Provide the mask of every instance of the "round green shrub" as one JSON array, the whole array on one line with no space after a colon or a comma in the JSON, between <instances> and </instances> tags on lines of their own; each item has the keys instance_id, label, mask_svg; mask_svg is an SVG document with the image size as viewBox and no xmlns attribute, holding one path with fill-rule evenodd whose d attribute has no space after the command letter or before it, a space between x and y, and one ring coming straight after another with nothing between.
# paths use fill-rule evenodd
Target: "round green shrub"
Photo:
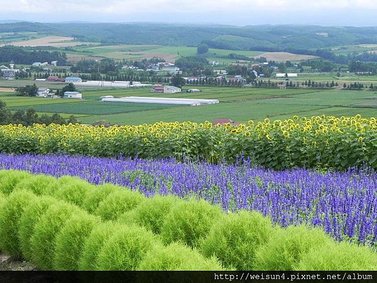
<instances>
[{"instance_id":1,"label":"round green shrub","mask_svg":"<svg viewBox=\"0 0 377 283\"><path fill-rule=\"evenodd\" d=\"M72 215L79 213L81 210L77 207L73 205L63 202L59 201L58 203L52 205L40 219L35 226L33 235L31 237L31 241L32 260L41 270L47 270L52 268L53 257L55 252L55 243L56 237L59 232Z\"/></svg>"},{"instance_id":2,"label":"round green shrub","mask_svg":"<svg viewBox=\"0 0 377 283\"><path fill-rule=\"evenodd\" d=\"M212 258L211 259L203 257L199 252L179 243L173 243L167 246L157 246L150 250L146 254L140 263L138 270L146 270L169 271L189 270L193 271L206 270L222 270L220 263L216 259Z\"/></svg>"},{"instance_id":3,"label":"round green shrub","mask_svg":"<svg viewBox=\"0 0 377 283\"><path fill-rule=\"evenodd\" d=\"M95 214L99 216L105 220L115 220L122 214L132 209L146 199L141 193L133 191L126 189L122 189L124 190L114 192L109 194L99 205L97 209L95 210Z\"/></svg>"},{"instance_id":4,"label":"round green shrub","mask_svg":"<svg viewBox=\"0 0 377 283\"><path fill-rule=\"evenodd\" d=\"M53 266L55 270L78 270L78 262L81 257L83 250L85 241L89 236L94 227L100 223L100 219L85 212L81 212L81 213L73 215L65 224L64 226L56 237L56 245Z\"/></svg>"},{"instance_id":5,"label":"round green shrub","mask_svg":"<svg viewBox=\"0 0 377 283\"><path fill-rule=\"evenodd\" d=\"M300 262L295 266L294 270L317 271L323 270L327 271L332 270L350 271L355 270L373 271L377 270L377 254L369 248L364 246L360 246L346 242L337 243L336 241L328 244L324 245L319 248L312 248L307 254L303 256Z\"/></svg>"},{"instance_id":6,"label":"round green shrub","mask_svg":"<svg viewBox=\"0 0 377 283\"><path fill-rule=\"evenodd\" d=\"M250 270L254 268L255 254L259 247L267 242L274 229L270 220L257 212L241 211L237 213L231 213L225 216L213 226L207 237L200 243L200 249L205 256L209 257L216 256L225 267L233 267L239 270Z\"/></svg>"},{"instance_id":7,"label":"round green shrub","mask_svg":"<svg viewBox=\"0 0 377 283\"><path fill-rule=\"evenodd\" d=\"M15 186L15 190L23 189L28 190L32 192L37 195L52 195L53 191L51 189L53 185L57 183L57 179L54 177L46 175L33 175L32 177L26 178L22 180Z\"/></svg>"},{"instance_id":8,"label":"round green shrub","mask_svg":"<svg viewBox=\"0 0 377 283\"><path fill-rule=\"evenodd\" d=\"M85 196L82 207L90 213L94 213L100 203L101 202L111 193L122 190L124 189L121 187L110 184L105 184L103 185L95 186L91 189L88 192Z\"/></svg>"},{"instance_id":9,"label":"round green shrub","mask_svg":"<svg viewBox=\"0 0 377 283\"><path fill-rule=\"evenodd\" d=\"M5 194L10 194L18 183L22 180L26 178L31 177L31 174L27 172L23 171L13 170L1 170L0 179L0 192L2 192Z\"/></svg>"},{"instance_id":10,"label":"round green shrub","mask_svg":"<svg viewBox=\"0 0 377 283\"><path fill-rule=\"evenodd\" d=\"M97 262L99 270L136 270L144 256L154 245L162 245L151 232L142 227L134 226L126 226L119 230L111 237L106 241L98 256Z\"/></svg>"},{"instance_id":11,"label":"round green shrub","mask_svg":"<svg viewBox=\"0 0 377 283\"><path fill-rule=\"evenodd\" d=\"M106 222L94 227L90 234L85 241L83 248L83 252L79 261L79 267L78 265L79 270L99 270L97 265L97 261L98 255L102 248L105 242L113 235L125 226L118 224L110 222Z\"/></svg>"},{"instance_id":12,"label":"round green shrub","mask_svg":"<svg viewBox=\"0 0 377 283\"><path fill-rule=\"evenodd\" d=\"M22 254L20 247L20 244L18 236L18 228L20 219L24 211L28 204L33 202L37 197L30 192L26 191L18 191L10 194L6 201L2 206L0 212L0 241L1 249L5 251L16 258L20 258Z\"/></svg>"},{"instance_id":13,"label":"round green shrub","mask_svg":"<svg viewBox=\"0 0 377 283\"><path fill-rule=\"evenodd\" d=\"M46 212L50 206L58 202L56 199L48 196L41 196L36 200L28 205L25 209L20 219L18 229L18 235L20 243L20 247L22 252L23 257L27 260L32 261L31 239L31 235L33 235L34 229L36 224L40 219Z\"/></svg>"},{"instance_id":14,"label":"round green shrub","mask_svg":"<svg viewBox=\"0 0 377 283\"><path fill-rule=\"evenodd\" d=\"M156 234L160 234L162 226L166 217L170 211L173 206L178 203L182 200L177 197L173 196L166 196L156 195L151 198L147 198L144 202L140 203L136 208L129 212L119 217L119 221L127 224L131 220L139 225L144 227Z\"/></svg>"},{"instance_id":15,"label":"round green shrub","mask_svg":"<svg viewBox=\"0 0 377 283\"><path fill-rule=\"evenodd\" d=\"M210 204L203 200L198 201L191 198L190 200L178 203L171 208L165 219L161 231L162 240L167 244L175 241L179 241L192 247L196 247L200 239L206 237L211 228L212 225L221 218L222 212L220 208Z\"/></svg>"},{"instance_id":16,"label":"round green shrub","mask_svg":"<svg viewBox=\"0 0 377 283\"><path fill-rule=\"evenodd\" d=\"M87 192L95 187L95 186L83 180L76 177L66 176L62 176L64 177L59 178L57 184L57 188L55 189L54 196L61 200L63 200L81 207L86 196Z\"/></svg>"},{"instance_id":17,"label":"round green shrub","mask_svg":"<svg viewBox=\"0 0 377 283\"><path fill-rule=\"evenodd\" d=\"M285 229L277 229L272 235L267 244L259 248L256 254L254 268L257 270L293 270L294 266L296 266L303 256L312 248L316 249L325 244L333 240L320 229L315 228L311 228L302 225L300 226L291 226Z\"/></svg>"},{"instance_id":18,"label":"round green shrub","mask_svg":"<svg viewBox=\"0 0 377 283\"><path fill-rule=\"evenodd\" d=\"M0 193L0 207L1 205L1 204L5 202L6 198L6 197L1 191Z\"/></svg>"}]
</instances>

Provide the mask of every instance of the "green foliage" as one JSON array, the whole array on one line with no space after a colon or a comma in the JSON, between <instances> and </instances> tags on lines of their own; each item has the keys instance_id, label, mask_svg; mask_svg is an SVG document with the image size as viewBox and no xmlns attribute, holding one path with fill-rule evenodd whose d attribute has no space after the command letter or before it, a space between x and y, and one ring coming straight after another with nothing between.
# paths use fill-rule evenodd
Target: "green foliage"
<instances>
[{"instance_id":1,"label":"green foliage","mask_svg":"<svg viewBox=\"0 0 377 283\"><path fill-rule=\"evenodd\" d=\"M161 234L162 238L165 243L170 243L174 241L179 241L192 247L196 246L201 238L205 237L210 230L212 225L220 219L222 213L219 207L211 205L203 200L198 200L191 199L185 202L181 202L173 206L166 217L161 230Z\"/></svg>"},{"instance_id":2,"label":"green foliage","mask_svg":"<svg viewBox=\"0 0 377 283\"><path fill-rule=\"evenodd\" d=\"M27 190L32 192L37 195L51 195L54 193L51 189L53 185L57 183L57 179L55 177L44 175L33 175L31 176L23 179L15 186L14 190Z\"/></svg>"},{"instance_id":3,"label":"green foliage","mask_svg":"<svg viewBox=\"0 0 377 283\"><path fill-rule=\"evenodd\" d=\"M28 173L23 171L13 170L0 170L0 192L4 193L5 194L10 194L18 183L22 180L26 178L32 176Z\"/></svg>"},{"instance_id":4,"label":"green foliage","mask_svg":"<svg viewBox=\"0 0 377 283\"><path fill-rule=\"evenodd\" d=\"M309 251L311 249L316 250L322 246L332 241L332 239L321 230L304 226L290 226L285 229L277 229L273 234L266 245L262 245L257 252L255 259L255 263L253 266L255 270L292 270Z\"/></svg>"},{"instance_id":5,"label":"green foliage","mask_svg":"<svg viewBox=\"0 0 377 283\"><path fill-rule=\"evenodd\" d=\"M118 231L122 230L124 226L110 222L105 222L93 228L90 234L87 238L84 244L82 254L80 259L78 262L78 270L100 270L97 264L97 259L105 241L108 239Z\"/></svg>"},{"instance_id":6,"label":"green foliage","mask_svg":"<svg viewBox=\"0 0 377 283\"><path fill-rule=\"evenodd\" d=\"M197 48L197 54L200 55L207 53L209 50L209 48L207 44L204 43L200 44Z\"/></svg>"},{"instance_id":7,"label":"green foliage","mask_svg":"<svg viewBox=\"0 0 377 283\"><path fill-rule=\"evenodd\" d=\"M37 95L38 87L37 88L36 84L32 84L34 85L27 85L24 87L20 87L16 89L17 95L24 96L35 96Z\"/></svg>"},{"instance_id":8,"label":"green foliage","mask_svg":"<svg viewBox=\"0 0 377 283\"><path fill-rule=\"evenodd\" d=\"M112 156L121 156L145 158L166 158L173 157L180 160L201 160L213 163L235 163L242 158L249 159L252 165L279 170L298 167L305 168L345 170L351 167L359 168L364 167L377 168L377 159L375 153L375 140L377 136L376 126L377 122L375 118L366 119L359 116L338 118L324 115L309 118L294 116L290 119L272 121L267 118L261 122L250 121L245 124L233 126L228 125L218 126L209 122L201 123L186 122L182 123L158 123L153 125L101 127L92 127L85 125L71 125L65 126L57 125L28 127L16 126L0 126L0 152L17 153L31 152L40 153L54 152L111 157ZM322 98L318 98L318 103L322 103Z\"/></svg>"},{"instance_id":9,"label":"green foliage","mask_svg":"<svg viewBox=\"0 0 377 283\"><path fill-rule=\"evenodd\" d=\"M111 193L100 203L98 207L95 211L95 214L99 216L104 220L114 220L118 218L122 214L132 209L146 199L141 193L129 190L123 189L125 190L115 191Z\"/></svg>"},{"instance_id":10,"label":"green foliage","mask_svg":"<svg viewBox=\"0 0 377 283\"><path fill-rule=\"evenodd\" d=\"M83 212L78 214L74 215L66 222L64 226L56 237L56 245L54 258L53 263L53 268L56 270L78 270L78 263L83 251L85 241L90 234L94 227L100 223L100 219Z\"/></svg>"},{"instance_id":11,"label":"green foliage","mask_svg":"<svg viewBox=\"0 0 377 283\"><path fill-rule=\"evenodd\" d=\"M201 242L200 249L206 257L216 256L225 267L234 267L239 270L250 270L254 268L255 256L256 252L259 247L267 242L270 236L273 231L273 227L270 220L257 212L252 212L243 211L236 213L232 213L225 216L212 227L206 239Z\"/></svg>"},{"instance_id":12,"label":"green foliage","mask_svg":"<svg viewBox=\"0 0 377 283\"><path fill-rule=\"evenodd\" d=\"M32 260L31 237L33 235L35 226L39 221L42 216L46 213L50 206L58 202L58 200L48 196L41 196L31 202L25 209L20 219L18 227L18 236L23 257L30 262Z\"/></svg>"},{"instance_id":13,"label":"green foliage","mask_svg":"<svg viewBox=\"0 0 377 283\"><path fill-rule=\"evenodd\" d=\"M64 94L64 92L77 91L77 90L74 84L72 83L70 83L68 84L62 88L61 93Z\"/></svg>"},{"instance_id":14,"label":"green foliage","mask_svg":"<svg viewBox=\"0 0 377 283\"><path fill-rule=\"evenodd\" d=\"M75 214L81 212L78 208L72 205L68 204L64 202L59 202L51 206L35 225L34 232L31 238L30 243L31 241L32 260L39 268L43 270L47 270L52 269L53 265L53 256L55 253L55 245L56 237L70 217Z\"/></svg>"},{"instance_id":15,"label":"green foliage","mask_svg":"<svg viewBox=\"0 0 377 283\"><path fill-rule=\"evenodd\" d=\"M10 62L12 61L17 64L23 64L30 65L35 62L45 62L58 61L59 65L64 65L66 62L66 56L64 53L55 51L52 52L44 50L35 50L25 47L18 47L10 45L0 47L0 62Z\"/></svg>"},{"instance_id":16,"label":"green foliage","mask_svg":"<svg viewBox=\"0 0 377 283\"><path fill-rule=\"evenodd\" d=\"M173 206L178 203L183 201L177 197L173 196L165 196L157 195L150 198L148 198L137 206L135 209L126 213L119 217L119 222L125 223L129 223L132 221L137 224L144 227L149 230L156 234L160 234L162 225L163 225L165 218L168 214Z\"/></svg>"},{"instance_id":17,"label":"green foliage","mask_svg":"<svg viewBox=\"0 0 377 283\"><path fill-rule=\"evenodd\" d=\"M179 74L177 74L171 77L171 84L176 87L181 88L185 85L185 79Z\"/></svg>"},{"instance_id":18,"label":"green foliage","mask_svg":"<svg viewBox=\"0 0 377 283\"><path fill-rule=\"evenodd\" d=\"M55 192L54 196L61 200L63 200L81 207L85 199L87 193L95 187L87 182L78 178L70 177L62 177L58 179L58 187Z\"/></svg>"},{"instance_id":19,"label":"green foliage","mask_svg":"<svg viewBox=\"0 0 377 283\"><path fill-rule=\"evenodd\" d=\"M18 230L20 219L25 209L29 203L33 202L36 196L30 192L26 191L17 191L9 195L5 202L2 206L0 212L0 248L5 251L9 254L13 256L18 258L22 256L18 234Z\"/></svg>"},{"instance_id":20,"label":"green foliage","mask_svg":"<svg viewBox=\"0 0 377 283\"><path fill-rule=\"evenodd\" d=\"M133 226L127 226L114 233L104 244L98 256L97 262L99 270L136 270L146 253L154 246L161 244L152 233L141 227Z\"/></svg>"},{"instance_id":21,"label":"green foliage","mask_svg":"<svg viewBox=\"0 0 377 283\"><path fill-rule=\"evenodd\" d=\"M215 259L209 259L202 256L199 252L179 243L173 243L165 247L163 246L157 246L152 249L146 253L144 257L140 263L138 270L148 270L171 271L192 270L190 271L209 270L222 270L221 264Z\"/></svg>"},{"instance_id":22,"label":"green foliage","mask_svg":"<svg viewBox=\"0 0 377 283\"><path fill-rule=\"evenodd\" d=\"M120 191L124 188L110 184L105 184L103 185L96 186L90 189L85 196L82 207L90 213L94 213L101 201L102 201L110 194L116 191Z\"/></svg>"},{"instance_id":23,"label":"green foliage","mask_svg":"<svg viewBox=\"0 0 377 283\"><path fill-rule=\"evenodd\" d=\"M319 248L312 248L301 260L295 268L295 270L303 270L308 271L313 270L336 271L334 270L350 271L355 270L373 271L377 270L377 254L367 247L359 246L345 242L337 243L333 242L333 243L324 245Z\"/></svg>"}]
</instances>

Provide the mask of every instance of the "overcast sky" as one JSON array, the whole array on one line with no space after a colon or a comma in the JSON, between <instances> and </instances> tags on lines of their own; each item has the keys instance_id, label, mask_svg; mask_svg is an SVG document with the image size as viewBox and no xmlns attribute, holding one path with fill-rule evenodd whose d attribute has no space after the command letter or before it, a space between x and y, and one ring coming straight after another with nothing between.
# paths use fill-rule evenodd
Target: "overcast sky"
<instances>
[{"instance_id":1,"label":"overcast sky","mask_svg":"<svg viewBox=\"0 0 377 283\"><path fill-rule=\"evenodd\" d=\"M377 0L316 0L312 1L304 0L188 0L181 1L177 0L64 0L0 0L0 20L22 20L44 22L82 21L97 22L155 22L178 23L206 23L240 25L276 24L308 24L346 26L377 26Z\"/></svg>"}]
</instances>

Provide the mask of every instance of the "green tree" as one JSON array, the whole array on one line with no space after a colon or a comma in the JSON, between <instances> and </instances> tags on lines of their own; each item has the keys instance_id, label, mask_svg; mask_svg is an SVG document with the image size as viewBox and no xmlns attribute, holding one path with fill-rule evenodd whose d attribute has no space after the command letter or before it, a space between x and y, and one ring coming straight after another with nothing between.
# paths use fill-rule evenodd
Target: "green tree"
<instances>
[{"instance_id":1,"label":"green tree","mask_svg":"<svg viewBox=\"0 0 377 283\"><path fill-rule=\"evenodd\" d=\"M69 83L69 84L63 87L61 91L61 94L64 95L64 92L69 91L77 91L77 90L74 84L73 83Z\"/></svg>"},{"instance_id":2,"label":"green tree","mask_svg":"<svg viewBox=\"0 0 377 283\"><path fill-rule=\"evenodd\" d=\"M178 74L177 74L173 76L172 76L171 80L171 84L174 86L181 88L185 85L185 81L183 77L182 79L182 76Z\"/></svg>"},{"instance_id":3,"label":"green tree","mask_svg":"<svg viewBox=\"0 0 377 283\"><path fill-rule=\"evenodd\" d=\"M22 96L35 96L37 95L38 87L37 88L36 84L32 84L34 85L27 85L24 87L22 87L16 88L16 91L17 95Z\"/></svg>"},{"instance_id":4,"label":"green tree","mask_svg":"<svg viewBox=\"0 0 377 283\"><path fill-rule=\"evenodd\" d=\"M208 53L209 49L208 45L204 43L200 44L197 48L197 54L200 55Z\"/></svg>"}]
</instances>

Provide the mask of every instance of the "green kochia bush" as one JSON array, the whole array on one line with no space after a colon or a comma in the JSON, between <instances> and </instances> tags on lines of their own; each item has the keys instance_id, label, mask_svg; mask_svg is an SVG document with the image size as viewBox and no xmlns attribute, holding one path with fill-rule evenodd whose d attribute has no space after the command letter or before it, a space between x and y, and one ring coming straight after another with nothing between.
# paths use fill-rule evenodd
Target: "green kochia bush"
<instances>
[{"instance_id":1,"label":"green kochia bush","mask_svg":"<svg viewBox=\"0 0 377 283\"><path fill-rule=\"evenodd\" d=\"M285 229L278 229L273 234L267 244L261 247L257 252L254 268L257 270L292 270L309 251L311 248L316 250L323 245L332 241L333 240L320 229L305 227L307 226L301 226L291 226Z\"/></svg>"},{"instance_id":2,"label":"green kochia bush","mask_svg":"<svg viewBox=\"0 0 377 283\"><path fill-rule=\"evenodd\" d=\"M87 238L84 245L83 250L81 257L79 261L79 270L98 270L97 261L98 255L102 248L104 242L118 231L121 230L124 226L110 222L105 222L93 228L90 234Z\"/></svg>"},{"instance_id":3,"label":"green kochia bush","mask_svg":"<svg viewBox=\"0 0 377 283\"><path fill-rule=\"evenodd\" d=\"M126 213L119 218L119 222L128 223L132 220L135 223L146 228L156 234L158 234L161 232L161 228L164 222L165 218L168 214L173 206L178 203L183 201L177 197L173 196L165 196L157 195L151 198L148 198L131 211Z\"/></svg>"},{"instance_id":4,"label":"green kochia bush","mask_svg":"<svg viewBox=\"0 0 377 283\"><path fill-rule=\"evenodd\" d=\"M198 201L193 199L187 201L181 202L172 207L169 213L166 217L161 232L162 239L166 243L170 243L174 241L180 241L192 247L195 247L200 239L206 236L214 223L220 219L222 212L220 208L210 204L203 200Z\"/></svg>"},{"instance_id":5,"label":"green kochia bush","mask_svg":"<svg viewBox=\"0 0 377 283\"><path fill-rule=\"evenodd\" d=\"M78 270L78 262L82 254L83 249L85 241L91 232L94 227L100 223L100 219L89 214L85 212L73 215L66 223L59 233L56 238L56 245L53 266L55 270Z\"/></svg>"},{"instance_id":6,"label":"green kochia bush","mask_svg":"<svg viewBox=\"0 0 377 283\"><path fill-rule=\"evenodd\" d=\"M33 202L36 196L30 192L26 191L18 191L9 195L5 202L2 206L0 212L0 248L15 257L22 257L18 235L18 227L21 216L27 206L31 202Z\"/></svg>"},{"instance_id":7,"label":"green kochia bush","mask_svg":"<svg viewBox=\"0 0 377 283\"><path fill-rule=\"evenodd\" d=\"M213 258L209 259L202 256L199 252L179 243L173 243L165 247L163 246L157 246L152 249L146 253L139 266L137 270L158 270L162 271L177 270L222 270L221 264L217 260Z\"/></svg>"},{"instance_id":8,"label":"green kochia bush","mask_svg":"<svg viewBox=\"0 0 377 283\"><path fill-rule=\"evenodd\" d=\"M43 217L42 216L36 225L35 224L34 232L31 238L31 242L32 260L40 269L47 270L52 268L52 262L53 256L55 252L55 243L56 237L59 232L72 215L79 213L81 211L75 206L71 205L64 202L60 202L53 205L48 209Z\"/></svg>"},{"instance_id":9,"label":"green kochia bush","mask_svg":"<svg viewBox=\"0 0 377 283\"><path fill-rule=\"evenodd\" d=\"M51 189L53 185L57 184L57 180L55 177L44 175L35 175L27 178L22 179L15 187L15 190L23 189L28 190L32 192L37 195L52 195L53 193L52 189Z\"/></svg>"},{"instance_id":10,"label":"green kochia bush","mask_svg":"<svg viewBox=\"0 0 377 283\"><path fill-rule=\"evenodd\" d=\"M99 270L136 270L146 253L154 246L161 244L154 234L144 228L130 225L132 226L125 226L119 230L105 242L98 256L97 262Z\"/></svg>"},{"instance_id":11,"label":"green kochia bush","mask_svg":"<svg viewBox=\"0 0 377 283\"><path fill-rule=\"evenodd\" d=\"M377 270L377 254L367 247L363 247L345 242L338 243L333 242L316 249L311 249L310 252L303 256L301 260L294 269L297 270L346 270L360 270L373 271Z\"/></svg>"},{"instance_id":12,"label":"green kochia bush","mask_svg":"<svg viewBox=\"0 0 377 283\"><path fill-rule=\"evenodd\" d=\"M124 188L110 184L105 184L103 185L95 186L88 191L83 202L83 206L82 207L90 213L94 213L100 203L101 202L111 193L118 191L125 189Z\"/></svg>"},{"instance_id":13,"label":"green kochia bush","mask_svg":"<svg viewBox=\"0 0 377 283\"><path fill-rule=\"evenodd\" d=\"M94 186L83 180L76 177L64 176L59 178L57 183L52 185L49 189L54 189L54 196L60 199L79 206L82 206L84 200L87 192L93 188Z\"/></svg>"},{"instance_id":14,"label":"green kochia bush","mask_svg":"<svg viewBox=\"0 0 377 283\"><path fill-rule=\"evenodd\" d=\"M20 243L20 247L22 252L23 257L27 260L32 261L31 239L31 235L33 235L35 226L51 205L52 205L58 202L56 199L48 196L41 196L29 204L25 209L20 219L18 227L18 235Z\"/></svg>"},{"instance_id":15,"label":"green kochia bush","mask_svg":"<svg viewBox=\"0 0 377 283\"><path fill-rule=\"evenodd\" d=\"M2 192L5 194L10 194L18 183L22 180L26 178L31 176L31 174L23 171L11 170L0 170L0 192Z\"/></svg>"},{"instance_id":16,"label":"green kochia bush","mask_svg":"<svg viewBox=\"0 0 377 283\"><path fill-rule=\"evenodd\" d=\"M141 193L129 190L124 189L119 191L116 191L108 195L99 205L95 212L95 214L99 216L104 220L114 220L118 218L122 214L132 209L146 199Z\"/></svg>"},{"instance_id":17,"label":"green kochia bush","mask_svg":"<svg viewBox=\"0 0 377 283\"><path fill-rule=\"evenodd\" d=\"M252 212L243 211L236 213L232 213L225 216L220 221L213 225L206 239L201 242L201 249L204 255L208 257L215 256L220 260L225 267L234 267L239 270L250 270L254 268L255 254L258 248L267 242L274 229L270 220L257 212Z\"/></svg>"}]
</instances>

